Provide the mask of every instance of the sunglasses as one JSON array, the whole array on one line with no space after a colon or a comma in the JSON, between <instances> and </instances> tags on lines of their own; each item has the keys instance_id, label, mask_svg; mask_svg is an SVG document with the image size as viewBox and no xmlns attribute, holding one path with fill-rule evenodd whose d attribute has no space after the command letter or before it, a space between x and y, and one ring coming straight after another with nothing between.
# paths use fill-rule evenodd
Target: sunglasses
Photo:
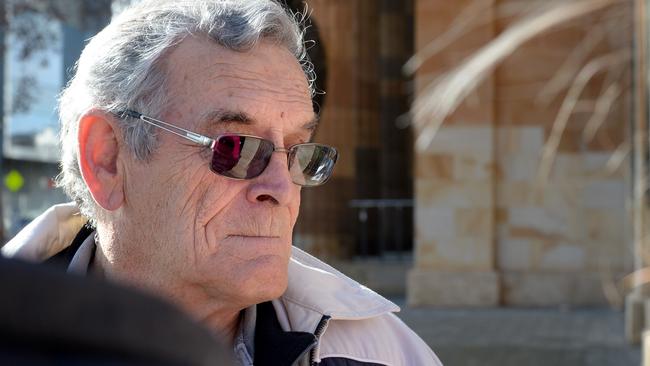
<instances>
[{"instance_id":1,"label":"sunglasses","mask_svg":"<svg viewBox=\"0 0 650 366\"><path fill-rule=\"evenodd\" d=\"M274 152L286 153L288 157L288 165L291 178L296 185L307 187L322 185L330 178L338 156L337 150L330 146L313 143L305 143L293 145L287 149L281 148L276 148L273 142L259 137L241 134L226 134L218 136L214 139L147 116L132 110L127 110L117 114L121 118L134 118L191 141L202 146L209 147L213 153L210 165L210 169L216 174L235 179L252 179L262 174L268 165Z\"/></svg>"}]
</instances>

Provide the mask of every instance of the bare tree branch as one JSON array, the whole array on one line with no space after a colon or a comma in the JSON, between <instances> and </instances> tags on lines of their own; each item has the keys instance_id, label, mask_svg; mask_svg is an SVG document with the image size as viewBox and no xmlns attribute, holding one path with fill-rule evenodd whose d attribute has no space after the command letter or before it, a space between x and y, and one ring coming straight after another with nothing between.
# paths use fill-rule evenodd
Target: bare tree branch
<instances>
[{"instance_id":1,"label":"bare tree branch","mask_svg":"<svg viewBox=\"0 0 650 366\"><path fill-rule=\"evenodd\" d=\"M621 168L626 159L632 150L631 144L627 141L620 144L618 148L612 153L608 161L605 166L604 173L605 176L611 175L616 171Z\"/></svg>"},{"instance_id":2,"label":"bare tree branch","mask_svg":"<svg viewBox=\"0 0 650 366\"><path fill-rule=\"evenodd\" d=\"M568 87L571 81L590 56L590 54L601 41L608 35L615 31L620 32L622 25L621 19L625 19L627 13L624 9L620 11L611 11L607 12L607 19L601 23L591 24L587 33L583 39L572 51L559 69L541 90L534 102L546 107L564 88Z\"/></svg>"},{"instance_id":3,"label":"bare tree branch","mask_svg":"<svg viewBox=\"0 0 650 366\"><path fill-rule=\"evenodd\" d=\"M547 106L556 95L569 84L589 56L589 54L604 37L607 31L606 27L600 26L587 33L585 37L572 51L559 69L548 82L540 91L535 102L545 106Z\"/></svg>"},{"instance_id":4,"label":"bare tree branch","mask_svg":"<svg viewBox=\"0 0 650 366\"><path fill-rule=\"evenodd\" d=\"M430 144L445 118L453 112L470 92L485 79L504 58L511 54L521 45L531 39L559 25L588 14L619 4L627 3L627 0L581 0L562 3L553 3L538 14L529 15L506 30L490 43L479 50L476 54L465 61L456 69L440 78L425 89L415 101L412 110L415 126L420 131L416 141L416 147L420 150L425 150Z\"/></svg>"},{"instance_id":5,"label":"bare tree branch","mask_svg":"<svg viewBox=\"0 0 650 366\"><path fill-rule=\"evenodd\" d=\"M588 82L592 79L595 74L604 69L621 63L629 60L631 56L628 49L624 49L594 59L584 66L574 80L553 123L553 125L550 135L543 148L537 182L539 188L543 187L547 182L556 153L570 117L581 94Z\"/></svg>"},{"instance_id":6,"label":"bare tree branch","mask_svg":"<svg viewBox=\"0 0 650 366\"><path fill-rule=\"evenodd\" d=\"M402 69L405 75L413 75L422 65L426 60L432 58L441 51L480 26L489 24L492 21L489 10L494 6L493 0L475 0L460 13L452 24L442 35L438 36L409 59ZM548 5L548 1L543 0L519 2L509 2L502 4L498 4L495 13L498 18L509 17L534 12L544 5Z\"/></svg>"},{"instance_id":7,"label":"bare tree branch","mask_svg":"<svg viewBox=\"0 0 650 366\"><path fill-rule=\"evenodd\" d=\"M462 11L448 30L428 44L409 59L403 68L404 73L408 75L415 73L427 59L429 59L461 37L467 34L477 26L488 24L490 20L487 10L491 8L492 4L492 0L479 0L474 2Z\"/></svg>"},{"instance_id":8,"label":"bare tree branch","mask_svg":"<svg viewBox=\"0 0 650 366\"><path fill-rule=\"evenodd\" d=\"M611 83L606 91L599 96L597 101L595 104L595 108L583 131L583 141L588 142L592 141L601 127L605 122L614 103L622 93L622 89L618 83Z\"/></svg>"}]
</instances>

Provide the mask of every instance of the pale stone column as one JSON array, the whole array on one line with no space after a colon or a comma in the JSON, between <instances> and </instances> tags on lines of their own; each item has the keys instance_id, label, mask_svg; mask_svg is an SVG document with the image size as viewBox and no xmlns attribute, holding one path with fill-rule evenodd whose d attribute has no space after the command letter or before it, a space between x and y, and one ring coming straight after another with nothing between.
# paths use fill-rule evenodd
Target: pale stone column
<instances>
[{"instance_id":1,"label":"pale stone column","mask_svg":"<svg viewBox=\"0 0 650 366\"><path fill-rule=\"evenodd\" d=\"M642 354L642 366L650 366L650 331L644 331L643 333Z\"/></svg>"},{"instance_id":2,"label":"pale stone column","mask_svg":"<svg viewBox=\"0 0 650 366\"><path fill-rule=\"evenodd\" d=\"M489 81L480 87L476 96L480 103L463 105L445 124L439 131L429 150L415 152L415 234L414 267L408 275L407 292L409 305L470 306L493 306L499 304L499 277L495 269L495 193L496 189L494 108L492 103L494 90L493 81ZM419 51L447 29L455 14L468 5L467 1L451 1L417 0L416 5L416 47ZM418 72L416 82L419 90L438 75L493 38L494 34L493 24L478 27L470 34L444 51L444 56L431 58Z\"/></svg>"},{"instance_id":3,"label":"pale stone column","mask_svg":"<svg viewBox=\"0 0 650 366\"><path fill-rule=\"evenodd\" d=\"M494 267L495 208L494 189L493 129L487 120L483 125L445 127L439 133L433 146L427 152L416 154L416 200L415 215L416 219L415 266L408 277L408 300L410 305L440 305L444 306L465 305L490 306L498 304L499 298L498 276Z\"/></svg>"}]
</instances>

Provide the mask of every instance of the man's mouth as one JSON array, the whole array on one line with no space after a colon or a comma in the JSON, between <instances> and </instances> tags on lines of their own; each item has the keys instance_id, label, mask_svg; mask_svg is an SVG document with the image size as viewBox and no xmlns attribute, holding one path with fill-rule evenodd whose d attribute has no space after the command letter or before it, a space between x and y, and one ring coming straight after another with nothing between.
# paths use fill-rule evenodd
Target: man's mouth
<instances>
[{"instance_id":1,"label":"man's mouth","mask_svg":"<svg viewBox=\"0 0 650 366\"><path fill-rule=\"evenodd\" d=\"M238 238L265 239L278 239L281 237L277 235L260 235L240 234L231 234L226 236L226 239L233 238Z\"/></svg>"}]
</instances>

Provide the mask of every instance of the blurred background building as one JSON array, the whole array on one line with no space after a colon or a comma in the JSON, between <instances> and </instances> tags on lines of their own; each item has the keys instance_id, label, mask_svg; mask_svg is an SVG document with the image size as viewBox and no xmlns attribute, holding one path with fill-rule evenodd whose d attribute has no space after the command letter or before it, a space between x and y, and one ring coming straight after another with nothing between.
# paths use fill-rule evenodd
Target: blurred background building
<instances>
[{"instance_id":1,"label":"blurred background building","mask_svg":"<svg viewBox=\"0 0 650 366\"><path fill-rule=\"evenodd\" d=\"M87 39L108 23L110 16L110 1L34 1L8 0L1 3L0 16L0 36L4 57L0 58L0 80L3 84L0 111L3 117L1 142L3 187L1 200L5 240L11 238L18 230L53 204L67 201L62 191L54 187L54 178L58 173L59 150L58 145L58 119L56 109L58 93L71 76L71 71Z\"/></svg>"},{"instance_id":2,"label":"blurred background building","mask_svg":"<svg viewBox=\"0 0 650 366\"><path fill-rule=\"evenodd\" d=\"M632 56L633 35L631 6L619 5L567 23L522 45L487 77L444 123L426 149L414 149L414 131L409 114L412 100L425 97L430 83L451 70L522 17L541 8L538 1L312 0L306 2L312 14L311 38L320 40L310 51L322 77L317 86L327 92L319 97L322 119L316 139L339 147L341 155L334 178L322 188L303 190L303 203L294 243L332 262L384 294L407 297L411 305L477 306L544 305L604 305L621 297L612 283L633 270L633 244L628 203L632 193L630 147L632 120ZM112 2L38 1L15 0L6 2L3 69L3 214L6 239L50 205L67 200L52 183L58 169L56 96L67 80L85 41L110 20ZM604 58L609 64L594 71L567 110L567 94L576 76L589 61ZM540 176L542 157L558 123L564 123L546 176ZM405 73L404 66L414 54L422 57L412 74ZM302 1L288 1L294 9L302 8ZM113 12L128 2L116 1Z\"/></svg>"},{"instance_id":3,"label":"blurred background building","mask_svg":"<svg viewBox=\"0 0 650 366\"><path fill-rule=\"evenodd\" d=\"M614 282L633 270L633 240L627 203L631 196L629 145L632 122L632 51L633 37L631 1L564 24L527 42L501 63L445 121L428 147L416 151L408 115L411 100L424 96L429 84L449 72L525 15L543 10L542 1L308 1L321 33L327 68L327 94L317 138L341 147L342 159L332 183L322 189L304 192L304 202L297 243L318 254L352 260L351 272L367 273L369 283L397 291L393 279L403 283L411 305L476 306L603 305L620 298ZM595 70L570 106L565 98L575 78L590 61L605 57L606 65ZM548 175L539 176L545 144L560 131ZM402 68L415 53L423 58L413 77L406 77ZM380 261L382 271L364 271ZM553 132L558 123L564 123L566 128Z\"/></svg>"}]
</instances>

